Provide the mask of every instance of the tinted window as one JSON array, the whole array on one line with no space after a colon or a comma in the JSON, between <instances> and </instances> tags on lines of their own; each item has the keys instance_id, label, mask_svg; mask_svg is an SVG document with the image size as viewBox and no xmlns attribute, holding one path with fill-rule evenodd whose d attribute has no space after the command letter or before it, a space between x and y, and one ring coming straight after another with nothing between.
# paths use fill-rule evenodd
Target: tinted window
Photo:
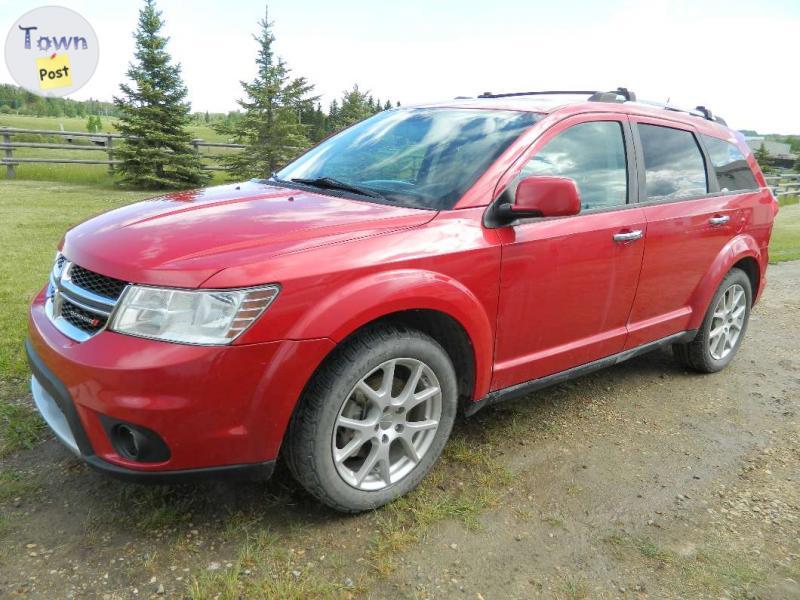
<instances>
[{"instance_id":1,"label":"tinted window","mask_svg":"<svg viewBox=\"0 0 800 600\"><path fill-rule=\"evenodd\" d=\"M520 178L536 175L545 175L565 177L572 179L576 182L579 190L583 209L603 208L625 204L627 197L627 172L623 136L621 124L615 121L602 121L578 124L559 134L542 147L526 165L520 174Z\"/></svg>"},{"instance_id":2,"label":"tinted window","mask_svg":"<svg viewBox=\"0 0 800 600\"><path fill-rule=\"evenodd\" d=\"M648 200L669 200L702 195L707 192L707 186L704 160L693 134L686 131L665 127L651 125L639 124L638 129L642 144L645 164L646 194Z\"/></svg>"},{"instance_id":3,"label":"tinted window","mask_svg":"<svg viewBox=\"0 0 800 600\"><path fill-rule=\"evenodd\" d=\"M709 154L721 191L749 190L758 189L758 185L745 157L736 145L715 137L703 135L703 141Z\"/></svg>"},{"instance_id":4,"label":"tinted window","mask_svg":"<svg viewBox=\"0 0 800 600\"><path fill-rule=\"evenodd\" d=\"M281 170L277 176L282 179L330 177L380 193L390 201L401 205L439 210L451 208L499 155L523 132L541 118L540 114L499 110L422 108L386 110L352 127L321 143Z\"/></svg>"}]
</instances>

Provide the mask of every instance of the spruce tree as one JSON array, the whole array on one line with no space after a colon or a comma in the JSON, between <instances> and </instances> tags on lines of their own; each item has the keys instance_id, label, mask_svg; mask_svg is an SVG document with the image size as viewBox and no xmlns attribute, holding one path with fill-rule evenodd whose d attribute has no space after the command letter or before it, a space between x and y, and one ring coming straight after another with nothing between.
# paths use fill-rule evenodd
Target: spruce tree
<instances>
[{"instance_id":1,"label":"spruce tree","mask_svg":"<svg viewBox=\"0 0 800 600\"><path fill-rule=\"evenodd\" d=\"M243 151L226 156L223 161L228 172L236 178L266 177L291 160L310 144L308 137L309 126L302 124L299 117L304 111L313 110L313 105L318 97L310 96L314 86L304 78L290 78L290 70L284 61L275 55L273 48L274 37L271 24L266 13L264 19L259 21L260 33L254 37L259 46L256 64L258 68L256 77L250 82L241 82L246 97L236 101L243 110L242 117L235 122L222 124L218 128L218 132L231 136L233 140L246 146Z\"/></svg>"},{"instance_id":2,"label":"spruce tree","mask_svg":"<svg viewBox=\"0 0 800 600\"><path fill-rule=\"evenodd\" d=\"M754 154L755 158L762 170L767 171L769 168L769 153L766 148L763 141L760 146Z\"/></svg>"},{"instance_id":3,"label":"spruce tree","mask_svg":"<svg viewBox=\"0 0 800 600\"><path fill-rule=\"evenodd\" d=\"M153 0L146 0L139 14L138 26L134 34L136 44L135 59L129 66L127 73L130 83L120 84L123 96L113 98L121 119L115 127L126 137L115 153L122 162L119 166L123 184L144 188L183 188L203 185L211 178L204 170L199 156L191 144L191 134L185 129L191 120L190 105L186 102L187 90L182 80L179 65L173 64L166 47L168 38L160 34L164 22Z\"/></svg>"},{"instance_id":4,"label":"spruce tree","mask_svg":"<svg viewBox=\"0 0 800 600\"><path fill-rule=\"evenodd\" d=\"M337 125L339 114L338 101L335 99L333 99L330 104L329 108L328 115L326 122L326 132L329 133L334 131L337 129Z\"/></svg>"},{"instance_id":5,"label":"spruce tree","mask_svg":"<svg viewBox=\"0 0 800 600\"><path fill-rule=\"evenodd\" d=\"M341 101L341 106L338 111L335 130L342 129L367 118L374 113L374 102L367 92L361 92L358 85L356 83L352 89L344 92Z\"/></svg>"}]
</instances>

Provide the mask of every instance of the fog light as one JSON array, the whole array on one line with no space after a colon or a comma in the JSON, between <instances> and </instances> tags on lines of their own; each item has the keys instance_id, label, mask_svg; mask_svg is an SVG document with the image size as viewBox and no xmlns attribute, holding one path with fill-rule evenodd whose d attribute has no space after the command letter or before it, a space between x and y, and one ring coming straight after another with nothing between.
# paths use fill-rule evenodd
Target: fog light
<instances>
[{"instance_id":1,"label":"fog light","mask_svg":"<svg viewBox=\"0 0 800 600\"><path fill-rule=\"evenodd\" d=\"M112 431L112 442L120 455L129 460L138 460L140 452L140 442L137 438L137 433L132 429L126 425L119 424L115 426Z\"/></svg>"},{"instance_id":2,"label":"fog light","mask_svg":"<svg viewBox=\"0 0 800 600\"><path fill-rule=\"evenodd\" d=\"M168 460L171 454L165 442L156 432L141 426L121 421L105 416L101 416L101 421L113 447L119 456L126 460L138 462L162 462Z\"/></svg>"}]
</instances>

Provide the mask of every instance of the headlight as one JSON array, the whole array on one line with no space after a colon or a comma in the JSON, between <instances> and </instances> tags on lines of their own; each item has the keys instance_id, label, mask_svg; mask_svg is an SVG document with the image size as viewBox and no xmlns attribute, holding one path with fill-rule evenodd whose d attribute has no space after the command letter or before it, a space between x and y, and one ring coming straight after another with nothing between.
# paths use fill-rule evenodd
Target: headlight
<instances>
[{"instance_id":1,"label":"headlight","mask_svg":"<svg viewBox=\"0 0 800 600\"><path fill-rule=\"evenodd\" d=\"M230 343L250 326L272 302L278 294L279 288L275 285L239 290L186 290L154 288L133 285L128 288L121 298L110 328L117 332L137 336L181 343L221 345Z\"/></svg>"}]
</instances>

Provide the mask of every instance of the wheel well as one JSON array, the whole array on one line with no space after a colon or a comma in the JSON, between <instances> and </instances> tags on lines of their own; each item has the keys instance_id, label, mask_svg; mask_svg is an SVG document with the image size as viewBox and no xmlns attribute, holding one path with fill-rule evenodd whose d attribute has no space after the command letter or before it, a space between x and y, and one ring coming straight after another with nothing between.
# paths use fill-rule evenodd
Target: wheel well
<instances>
[{"instance_id":1,"label":"wheel well","mask_svg":"<svg viewBox=\"0 0 800 600\"><path fill-rule=\"evenodd\" d=\"M420 331L428 335L438 342L447 353L453 363L457 377L459 402L462 407L465 402L471 402L475 383L475 364L474 353L471 341L467 333L461 324L453 318L446 314L435 310L421 309L403 311L389 314L368 323L352 333L352 336L365 327L383 323L400 325Z\"/></svg>"},{"instance_id":2,"label":"wheel well","mask_svg":"<svg viewBox=\"0 0 800 600\"><path fill-rule=\"evenodd\" d=\"M749 279L751 284L753 300L757 297L758 289L760 281L760 271L758 263L753 257L747 257L738 261L732 268L738 268L745 272Z\"/></svg>"}]
</instances>

